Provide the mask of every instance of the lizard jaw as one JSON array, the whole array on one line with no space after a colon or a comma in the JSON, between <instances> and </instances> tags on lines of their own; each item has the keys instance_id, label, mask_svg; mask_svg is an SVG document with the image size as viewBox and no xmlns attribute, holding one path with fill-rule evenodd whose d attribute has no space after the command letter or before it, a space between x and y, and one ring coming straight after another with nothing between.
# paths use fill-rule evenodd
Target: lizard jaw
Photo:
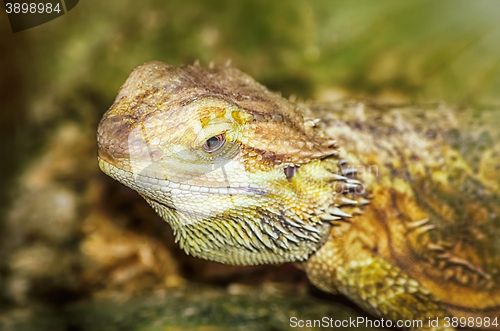
<instances>
[{"instance_id":1,"label":"lizard jaw","mask_svg":"<svg viewBox=\"0 0 500 331\"><path fill-rule=\"evenodd\" d=\"M328 239L331 225L327 222L318 222L304 227L299 218L292 218L289 211L279 210L272 211L265 207L260 206L266 199L266 193L250 187L233 188L239 194L235 195L218 193L228 188L211 188L205 193L179 189L180 185L172 182L168 185L179 185L164 195L151 194L152 184L148 182L139 183L133 172L122 169L99 157L99 166L103 172L139 193L172 228L180 246L186 253L201 258L233 265L253 265L265 263L279 263L305 260ZM199 202L203 196L210 203L213 196L217 196L217 203L209 206ZM189 204L185 198L176 202L177 198L190 193L194 204ZM203 206L196 209L190 206ZM227 200L227 205L220 201ZM216 189L210 193L210 189ZM240 217L243 213L245 218Z\"/></svg>"},{"instance_id":2,"label":"lizard jaw","mask_svg":"<svg viewBox=\"0 0 500 331\"><path fill-rule=\"evenodd\" d=\"M100 169L106 174L116 180L120 181L126 177L129 181L133 179L137 185L134 185L133 189L135 189L139 186L149 189L153 186L157 186L162 192L169 193L172 195L177 195L181 193L199 193L211 195L221 195L225 196L242 195L261 197L267 194L266 190L257 188L250 185L246 186L237 186L228 184L222 185L203 186L186 184L148 176L141 174L134 174L117 166L117 163L113 163L99 155L98 160Z\"/></svg>"}]
</instances>

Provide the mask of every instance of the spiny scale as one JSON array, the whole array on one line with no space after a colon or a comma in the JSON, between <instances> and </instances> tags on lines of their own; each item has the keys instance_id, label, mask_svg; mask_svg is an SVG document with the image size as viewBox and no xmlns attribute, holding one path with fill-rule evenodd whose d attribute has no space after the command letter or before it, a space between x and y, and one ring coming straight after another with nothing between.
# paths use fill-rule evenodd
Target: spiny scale
<instances>
[{"instance_id":1,"label":"spiny scale","mask_svg":"<svg viewBox=\"0 0 500 331\"><path fill-rule=\"evenodd\" d=\"M346 213L339 209L338 207L334 206L328 208L328 212L333 215L341 217L345 217L348 218L353 216L351 215Z\"/></svg>"}]
</instances>

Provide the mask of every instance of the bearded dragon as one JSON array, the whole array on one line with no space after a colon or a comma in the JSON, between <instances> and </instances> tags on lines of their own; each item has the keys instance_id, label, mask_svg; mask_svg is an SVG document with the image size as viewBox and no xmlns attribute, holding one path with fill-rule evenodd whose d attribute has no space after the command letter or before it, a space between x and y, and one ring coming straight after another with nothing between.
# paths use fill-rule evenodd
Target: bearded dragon
<instances>
[{"instance_id":1,"label":"bearded dragon","mask_svg":"<svg viewBox=\"0 0 500 331\"><path fill-rule=\"evenodd\" d=\"M177 242L186 253L200 258L232 265L250 265L293 262L299 264L314 285L327 292L344 294L364 309L394 326L412 330L451 330L461 326L498 329L500 313L499 194L498 143L489 145L482 152L480 161L473 164L459 148L453 146L449 133L462 128L451 118L426 118L426 112L411 114L401 111L368 109L362 104L345 104L344 108L318 104L297 104L269 90L249 76L230 66L205 68L197 64L177 68L160 62L150 62L136 68L125 82L111 108L104 115L98 127L98 163L103 172L139 193L172 228Z\"/></svg>"}]
</instances>

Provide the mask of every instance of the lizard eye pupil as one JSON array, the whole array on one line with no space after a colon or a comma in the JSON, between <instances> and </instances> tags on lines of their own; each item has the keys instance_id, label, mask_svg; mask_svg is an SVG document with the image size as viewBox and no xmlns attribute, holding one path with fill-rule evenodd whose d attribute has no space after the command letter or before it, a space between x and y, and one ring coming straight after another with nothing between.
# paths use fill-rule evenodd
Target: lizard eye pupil
<instances>
[{"instance_id":1,"label":"lizard eye pupil","mask_svg":"<svg viewBox=\"0 0 500 331\"><path fill-rule=\"evenodd\" d=\"M221 149L226 140L225 135L226 134L221 134L212 137L207 140L202 147L203 151L207 152L208 153L213 153Z\"/></svg>"}]
</instances>

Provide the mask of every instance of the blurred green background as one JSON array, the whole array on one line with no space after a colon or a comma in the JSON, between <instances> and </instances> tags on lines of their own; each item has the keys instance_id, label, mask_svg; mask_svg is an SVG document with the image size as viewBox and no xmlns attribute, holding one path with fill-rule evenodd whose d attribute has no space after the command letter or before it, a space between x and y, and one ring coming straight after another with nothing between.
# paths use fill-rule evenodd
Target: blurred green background
<instances>
[{"instance_id":1,"label":"blurred green background","mask_svg":"<svg viewBox=\"0 0 500 331\"><path fill-rule=\"evenodd\" d=\"M228 61L271 89L306 100L332 101L352 98L372 99L381 103L435 103L468 104L478 109L500 105L500 0L122 1L83 0L71 11L59 18L34 28L13 34L4 10L0 14L0 301L5 293L14 304L30 298L22 286L70 290L86 298L95 288L90 281L82 282L78 270L87 270L85 262L74 262L77 272L69 267L58 274L49 270L40 283L20 283L16 280L31 279L15 256L31 256L32 252L72 252L71 261L83 251L79 246L86 233L83 220L93 201L104 201L100 195L140 198L110 180L105 183L113 189L102 192L93 187L107 180L96 168L95 131L100 117L112 103L120 86L135 66L155 59L175 65L190 64L197 60L206 66L212 61L218 66ZM51 210L61 196L76 202L67 230L54 241L36 233L50 230ZM150 217L166 228L142 200L139 219ZM38 218L32 216L31 205L43 207ZM54 297L53 290L37 294L43 300ZM75 280L61 287L70 269ZM12 290L2 288L7 281L22 287ZM21 293L18 302L13 293ZM41 241L45 251L37 248Z\"/></svg>"},{"instance_id":2,"label":"blurred green background","mask_svg":"<svg viewBox=\"0 0 500 331\"><path fill-rule=\"evenodd\" d=\"M95 121L108 107L130 71L137 65L150 60L159 60L176 65L191 63L197 59L203 64L224 64L229 58L233 65L252 75L260 82L287 95L294 94L304 99L332 100L354 96L369 97L384 101L401 101L463 103L478 105L498 104L500 99L500 2L495 0L479 0L401 1L397 0L313 1L221 1L171 1L151 0L138 2L133 0L111 1L84 0L64 16L40 26L14 34L10 30L6 15L1 13L1 99L2 184L6 182L42 140L43 135L55 121L76 117Z\"/></svg>"}]
</instances>

